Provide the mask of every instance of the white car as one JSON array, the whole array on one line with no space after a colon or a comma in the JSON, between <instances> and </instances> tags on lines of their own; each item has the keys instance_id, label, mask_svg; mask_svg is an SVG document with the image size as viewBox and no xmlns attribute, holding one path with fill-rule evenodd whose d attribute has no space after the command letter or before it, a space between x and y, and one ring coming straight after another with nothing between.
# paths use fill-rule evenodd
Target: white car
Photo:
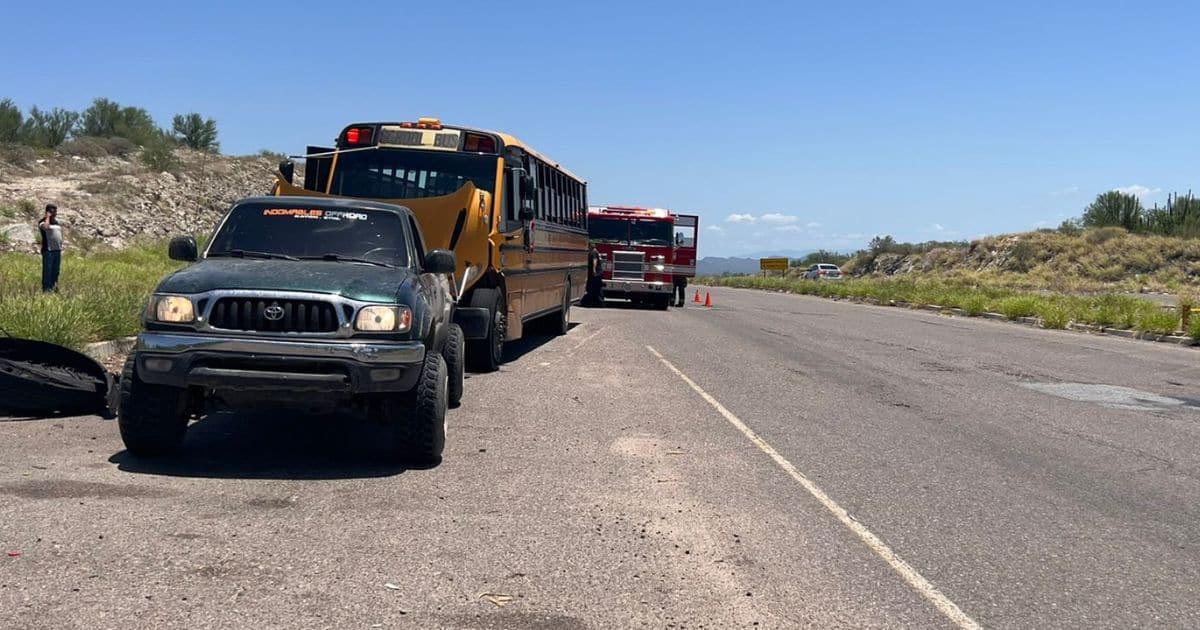
<instances>
[{"instance_id":1,"label":"white car","mask_svg":"<svg viewBox=\"0 0 1200 630\"><path fill-rule=\"evenodd\" d=\"M811 265L805 272L804 278L814 280L834 280L841 279L842 275L840 268L837 265L825 263Z\"/></svg>"}]
</instances>

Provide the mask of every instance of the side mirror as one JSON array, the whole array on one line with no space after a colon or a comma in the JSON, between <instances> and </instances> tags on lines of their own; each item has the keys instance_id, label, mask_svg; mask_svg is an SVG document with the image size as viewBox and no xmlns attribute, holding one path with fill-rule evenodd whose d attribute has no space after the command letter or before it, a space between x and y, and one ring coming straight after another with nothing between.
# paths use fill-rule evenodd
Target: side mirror
<instances>
[{"instance_id":1,"label":"side mirror","mask_svg":"<svg viewBox=\"0 0 1200 630\"><path fill-rule=\"evenodd\" d=\"M169 246L169 258L173 260L188 262L195 262L198 258L198 247L195 239L190 236L179 236L171 239Z\"/></svg>"},{"instance_id":2,"label":"side mirror","mask_svg":"<svg viewBox=\"0 0 1200 630\"><path fill-rule=\"evenodd\" d=\"M455 253L446 249L433 249L426 255L423 267L426 273L442 274L455 273L457 265Z\"/></svg>"},{"instance_id":3,"label":"side mirror","mask_svg":"<svg viewBox=\"0 0 1200 630\"><path fill-rule=\"evenodd\" d=\"M289 159L281 161L279 165L279 171L284 180L289 184L293 183L295 168L295 163Z\"/></svg>"}]
</instances>

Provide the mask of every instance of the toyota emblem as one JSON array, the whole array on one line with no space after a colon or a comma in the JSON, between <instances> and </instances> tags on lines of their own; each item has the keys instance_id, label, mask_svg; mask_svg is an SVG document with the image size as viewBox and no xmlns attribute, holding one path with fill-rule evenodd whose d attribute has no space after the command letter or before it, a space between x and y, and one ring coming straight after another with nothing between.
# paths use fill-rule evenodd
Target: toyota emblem
<instances>
[{"instance_id":1,"label":"toyota emblem","mask_svg":"<svg viewBox=\"0 0 1200 630\"><path fill-rule=\"evenodd\" d=\"M272 303L264 309L263 314L266 319L273 321L281 320L284 316L285 312L284 308L278 303Z\"/></svg>"}]
</instances>

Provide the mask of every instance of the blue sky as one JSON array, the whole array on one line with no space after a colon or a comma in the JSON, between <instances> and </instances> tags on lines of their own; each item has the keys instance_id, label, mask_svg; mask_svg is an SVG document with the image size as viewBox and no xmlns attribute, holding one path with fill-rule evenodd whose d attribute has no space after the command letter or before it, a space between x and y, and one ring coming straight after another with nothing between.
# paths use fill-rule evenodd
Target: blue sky
<instances>
[{"instance_id":1,"label":"blue sky","mask_svg":"<svg viewBox=\"0 0 1200 630\"><path fill-rule=\"evenodd\" d=\"M366 119L413 119L422 115L514 133L589 180L592 203L655 205L703 215L703 255L731 255L777 249L860 248L872 234L892 234L903 240L951 239L1051 225L1077 213L1095 193L1114 188L1138 190L1149 205L1173 190L1200 189L1200 8L1192 3L1023 2L735 3L357 3L65 3L12 2L1 10L8 27L0 43L0 93L25 106L82 108L97 95L145 107L162 123L178 112L197 111L218 119L224 151L243 154L263 148L292 152L328 141L347 122Z\"/></svg>"}]
</instances>

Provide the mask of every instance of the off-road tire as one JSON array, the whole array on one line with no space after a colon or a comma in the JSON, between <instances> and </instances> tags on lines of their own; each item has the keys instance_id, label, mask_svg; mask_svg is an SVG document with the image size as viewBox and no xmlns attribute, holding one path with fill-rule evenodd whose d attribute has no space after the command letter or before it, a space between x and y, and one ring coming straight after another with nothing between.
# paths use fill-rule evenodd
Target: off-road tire
<instances>
[{"instance_id":1,"label":"off-road tire","mask_svg":"<svg viewBox=\"0 0 1200 630\"><path fill-rule=\"evenodd\" d=\"M461 401L464 387L465 353L464 333L458 324L450 324L443 348L442 355L445 360L448 374L447 395L449 407L457 407Z\"/></svg>"},{"instance_id":2,"label":"off-road tire","mask_svg":"<svg viewBox=\"0 0 1200 630\"><path fill-rule=\"evenodd\" d=\"M118 420L119 432L127 450L137 457L150 457L167 454L178 449L186 434L188 422L186 389L150 384L141 381L137 374L135 355L129 355L121 375Z\"/></svg>"},{"instance_id":3,"label":"off-road tire","mask_svg":"<svg viewBox=\"0 0 1200 630\"><path fill-rule=\"evenodd\" d=\"M447 390L447 369L445 360L440 353L430 352L425 357L416 386L412 392L391 396L384 401L385 413L395 424L395 453L402 462L413 467L426 468L438 465L441 461L446 436Z\"/></svg>"},{"instance_id":4,"label":"off-road tire","mask_svg":"<svg viewBox=\"0 0 1200 630\"><path fill-rule=\"evenodd\" d=\"M652 299L652 304L655 309L660 310L668 310L670 303L670 296L664 295L655 295Z\"/></svg>"},{"instance_id":5,"label":"off-road tire","mask_svg":"<svg viewBox=\"0 0 1200 630\"><path fill-rule=\"evenodd\" d=\"M502 362L504 338L506 333L507 317L506 305L501 290L494 288L482 288L474 291L470 300L470 307L487 308L490 316L488 334L484 339L472 340L467 346L467 359L472 370L478 372L495 372Z\"/></svg>"}]
</instances>

